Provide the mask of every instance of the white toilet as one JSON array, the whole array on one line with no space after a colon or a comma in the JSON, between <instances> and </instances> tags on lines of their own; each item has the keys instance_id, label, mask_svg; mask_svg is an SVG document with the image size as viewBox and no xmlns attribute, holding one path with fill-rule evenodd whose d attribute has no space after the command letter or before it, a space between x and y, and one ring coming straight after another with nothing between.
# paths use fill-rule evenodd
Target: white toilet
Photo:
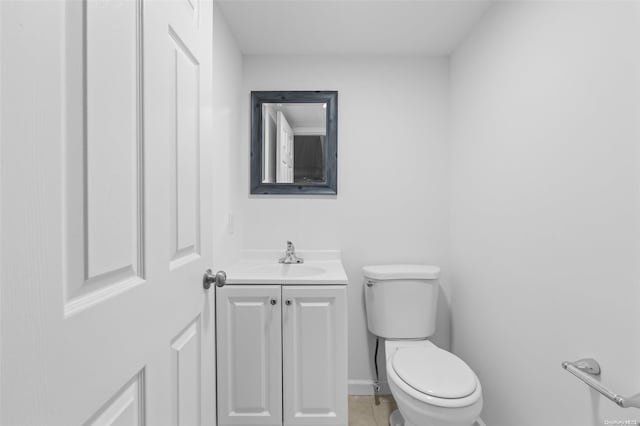
<instances>
[{"instance_id":1,"label":"white toilet","mask_svg":"<svg viewBox=\"0 0 640 426\"><path fill-rule=\"evenodd\" d=\"M368 328L371 333L385 339L386 365L388 383L399 409L392 414L390 420L391 426L473 426L481 411L483 403L481 385L476 375L465 362L450 352L441 349L428 340L435 330L439 270L437 266L418 265L380 265L364 267L365 285L365 298Z\"/></svg>"}]
</instances>

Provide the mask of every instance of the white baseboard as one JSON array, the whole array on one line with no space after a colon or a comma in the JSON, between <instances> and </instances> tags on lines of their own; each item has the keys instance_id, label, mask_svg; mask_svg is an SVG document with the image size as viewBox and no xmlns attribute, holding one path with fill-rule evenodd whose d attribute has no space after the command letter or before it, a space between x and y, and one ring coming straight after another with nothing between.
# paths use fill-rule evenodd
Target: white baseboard
<instances>
[{"instance_id":1,"label":"white baseboard","mask_svg":"<svg viewBox=\"0 0 640 426\"><path fill-rule=\"evenodd\" d=\"M374 384L376 383L372 380L349 380L348 387L349 395L376 395ZM381 388L380 392L376 392L379 394L391 394L390 390L386 381L380 381Z\"/></svg>"}]
</instances>

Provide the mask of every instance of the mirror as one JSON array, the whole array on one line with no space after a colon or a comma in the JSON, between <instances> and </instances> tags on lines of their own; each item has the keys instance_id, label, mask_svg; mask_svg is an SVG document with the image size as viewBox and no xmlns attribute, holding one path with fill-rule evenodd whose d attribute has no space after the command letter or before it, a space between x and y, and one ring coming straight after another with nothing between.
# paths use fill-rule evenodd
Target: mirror
<instances>
[{"instance_id":1,"label":"mirror","mask_svg":"<svg viewBox=\"0 0 640 426\"><path fill-rule=\"evenodd\" d=\"M251 194L337 194L337 91L252 91L251 99Z\"/></svg>"}]
</instances>

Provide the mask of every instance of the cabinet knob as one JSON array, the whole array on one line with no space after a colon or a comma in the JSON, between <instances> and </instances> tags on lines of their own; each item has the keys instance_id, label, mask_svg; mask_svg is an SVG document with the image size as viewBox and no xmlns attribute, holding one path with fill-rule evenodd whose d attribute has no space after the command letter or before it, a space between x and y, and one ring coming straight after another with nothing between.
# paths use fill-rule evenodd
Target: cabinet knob
<instances>
[{"instance_id":1,"label":"cabinet knob","mask_svg":"<svg viewBox=\"0 0 640 426\"><path fill-rule=\"evenodd\" d=\"M271 305L275 305L277 304L277 300L275 299L271 299L270 302Z\"/></svg>"},{"instance_id":2,"label":"cabinet knob","mask_svg":"<svg viewBox=\"0 0 640 426\"><path fill-rule=\"evenodd\" d=\"M293 303L292 302L290 299L287 299L285 302L286 305L289 306Z\"/></svg>"}]
</instances>

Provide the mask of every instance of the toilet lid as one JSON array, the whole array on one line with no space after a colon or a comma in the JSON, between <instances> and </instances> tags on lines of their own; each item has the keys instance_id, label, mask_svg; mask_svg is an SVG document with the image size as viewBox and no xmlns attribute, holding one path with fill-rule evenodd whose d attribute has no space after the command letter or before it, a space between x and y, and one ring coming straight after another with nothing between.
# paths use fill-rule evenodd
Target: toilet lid
<instances>
[{"instance_id":1,"label":"toilet lid","mask_svg":"<svg viewBox=\"0 0 640 426\"><path fill-rule=\"evenodd\" d=\"M393 357L392 364L394 370L404 382L418 391L439 398L453 399L466 397L476 390L477 384L476 377L466 363L451 353L435 347L408 347L398 349Z\"/></svg>"}]
</instances>

